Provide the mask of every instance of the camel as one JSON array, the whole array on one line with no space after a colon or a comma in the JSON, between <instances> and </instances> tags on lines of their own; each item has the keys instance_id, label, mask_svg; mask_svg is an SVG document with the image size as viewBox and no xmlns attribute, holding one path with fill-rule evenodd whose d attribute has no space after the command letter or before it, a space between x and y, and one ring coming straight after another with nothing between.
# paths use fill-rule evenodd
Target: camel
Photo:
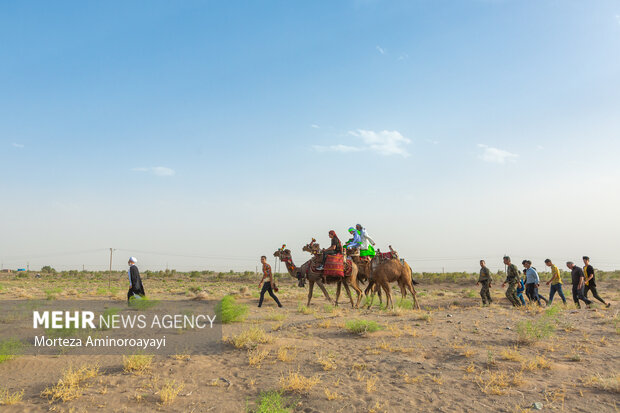
<instances>
[{"instance_id":1,"label":"camel","mask_svg":"<svg viewBox=\"0 0 620 413\"><path fill-rule=\"evenodd\" d=\"M314 283L316 283L322 291L327 300L332 304L332 301L323 283L323 276L321 272L316 272L312 270L311 263L315 258L309 260L300 267L296 267L293 262L290 250L282 248L275 251L273 255L285 263L288 273L297 280L298 278L297 274L305 275L309 282L309 289L307 305L309 307L313 294ZM338 307L338 301L343 283L346 293L350 300L352 308L358 308L361 300L362 291L357 285L357 276L358 270L356 264L351 262L352 267L350 275L344 277L344 281L341 277L327 277L327 284L337 283L336 299L334 305ZM308 248L318 251L318 244L315 244L313 238L313 242L304 247L304 251L308 251ZM350 286L355 290L358 296L357 303L354 304L352 296L349 287Z\"/></svg>"},{"instance_id":2,"label":"camel","mask_svg":"<svg viewBox=\"0 0 620 413\"><path fill-rule=\"evenodd\" d=\"M392 310L394 307L390 283L396 281L401 289L401 293L403 300L406 296L406 291L409 290L413 297L413 302L414 308L419 309L415 290L413 286L412 277L412 271L409 265L405 262L401 263L399 259L390 259L381 262L374 266L372 273L371 283L368 284L370 289L373 283L376 283L375 288L372 288L372 293L370 302L368 308L372 306L374 295L380 288L383 289L386 295L386 308L391 305Z\"/></svg>"}]
</instances>

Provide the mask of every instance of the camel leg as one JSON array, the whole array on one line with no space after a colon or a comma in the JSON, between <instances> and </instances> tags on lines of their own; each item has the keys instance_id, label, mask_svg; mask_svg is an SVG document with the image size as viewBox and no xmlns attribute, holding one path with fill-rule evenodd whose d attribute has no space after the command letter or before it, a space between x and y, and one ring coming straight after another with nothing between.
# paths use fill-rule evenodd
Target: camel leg
<instances>
[{"instance_id":1,"label":"camel leg","mask_svg":"<svg viewBox=\"0 0 620 413\"><path fill-rule=\"evenodd\" d=\"M313 294L314 282L313 280L309 280L309 289L307 305L309 307Z\"/></svg>"},{"instance_id":2,"label":"camel leg","mask_svg":"<svg viewBox=\"0 0 620 413\"><path fill-rule=\"evenodd\" d=\"M352 283L351 286L356 292L357 294L357 301L354 307L355 308L359 308L359 306L361 299L362 295L362 291L357 284L358 283Z\"/></svg>"},{"instance_id":3,"label":"camel leg","mask_svg":"<svg viewBox=\"0 0 620 413\"><path fill-rule=\"evenodd\" d=\"M368 286L367 291L370 287L371 289L370 302L369 302L367 307L369 310L372 306L374 299L376 288L376 284L371 286L369 283L369 288Z\"/></svg>"},{"instance_id":4,"label":"camel leg","mask_svg":"<svg viewBox=\"0 0 620 413\"><path fill-rule=\"evenodd\" d=\"M335 305L337 308L338 304L339 298L341 291L341 282L338 282L337 285L336 292L336 296Z\"/></svg>"},{"instance_id":5,"label":"camel leg","mask_svg":"<svg viewBox=\"0 0 620 413\"><path fill-rule=\"evenodd\" d=\"M386 292L386 309L389 308L394 309L393 296L392 297L391 287L389 283L387 285L388 288Z\"/></svg>"},{"instance_id":6,"label":"camel leg","mask_svg":"<svg viewBox=\"0 0 620 413\"><path fill-rule=\"evenodd\" d=\"M349 284L345 278L345 286L347 286L350 284L351 287L356 291L357 295L357 301L355 305L353 305L352 299L351 297L352 307L355 308L359 308L359 303L361 299L361 294L362 292L360 286L359 288L358 280L357 276L353 277L352 275L349 279ZM348 292L348 287L347 290Z\"/></svg>"},{"instance_id":7,"label":"camel leg","mask_svg":"<svg viewBox=\"0 0 620 413\"><path fill-rule=\"evenodd\" d=\"M392 307L393 305L391 293L391 287L389 283L385 281L381 282L381 286L377 285L377 289L382 288L384 291L386 295L386 309L390 306L390 302L392 302Z\"/></svg>"},{"instance_id":8,"label":"camel leg","mask_svg":"<svg viewBox=\"0 0 620 413\"><path fill-rule=\"evenodd\" d=\"M344 287L348 297L350 299L351 307L354 308L355 308L351 293L349 286L345 281L344 283Z\"/></svg>"},{"instance_id":9,"label":"camel leg","mask_svg":"<svg viewBox=\"0 0 620 413\"><path fill-rule=\"evenodd\" d=\"M316 282L317 284L324 294L325 298L329 301L330 304L333 304L333 302L328 293L321 279L318 279Z\"/></svg>"},{"instance_id":10,"label":"camel leg","mask_svg":"<svg viewBox=\"0 0 620 413\"><path fill-rule=\"evenodd\" d=\"M413 286L411 282L410 282L407 286L413 297L413 304L414 308L419 310L420 308L419 304L417 300L415 288Z\"/></svg>"}]
</instances>

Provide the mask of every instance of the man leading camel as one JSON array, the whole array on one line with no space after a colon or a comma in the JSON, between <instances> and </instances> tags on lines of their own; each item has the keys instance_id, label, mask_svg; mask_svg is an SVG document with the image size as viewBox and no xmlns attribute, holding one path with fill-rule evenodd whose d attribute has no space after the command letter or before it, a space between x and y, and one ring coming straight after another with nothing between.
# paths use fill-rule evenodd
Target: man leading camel
<instances>
[{"instance_id":1,"label":"man leading camel","mask_svg":"<svg viewBox=\"0 0 620 413\"><path fill-rule=\"evenodd\" d=\"M274 300L279 308L283 307L277 297L274 293L274 289L277 291L273 277L271 267L267 262L266 256L261 256L261 261L263 272L263 276L258 285L260 289L262 283L262 289L261 289L258 307L262 307L263 302L265 293L268 293Z\"/></svg>"},{"instance_id":2,"label":"man leading camel","mask_svg":"<svg viewBox=\"0 0 620 413\"><path fill-rule=\"evenodd\" d=\"M507 265L507 276L505 280L502 285L503 288L508 282L508 287L505 294L508 299L514 307L522 306L516 292L519 281L520 275L519 271L516 265L511 263L511 258L508 256L504 256L503 259L504 264Z\"/></svg>"}]
</instances>

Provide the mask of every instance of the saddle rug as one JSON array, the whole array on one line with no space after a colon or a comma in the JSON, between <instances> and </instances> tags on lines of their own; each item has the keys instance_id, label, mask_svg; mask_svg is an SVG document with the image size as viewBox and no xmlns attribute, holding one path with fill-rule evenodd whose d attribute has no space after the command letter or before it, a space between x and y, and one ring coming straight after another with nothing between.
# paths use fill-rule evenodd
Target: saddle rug
<instances>
[{"instance_id":1,"label":"saddle rug","mask_svg":"<svg viewBox=\"0 0 620 413\"><path fill-rule=\"evenodd\" d=\"M310 267L310 271L317 273L323 273L324 276L339 277L349 276L352 271L352 266L350 258L346 260L346 265L343 261L343 255L339 254L337 255L328 255L326 261L323 271L317 270L317 268L321 263L321 259L322 258L318 257L311 262Z\"/></svg>"},{"instance_id":2,"label":"saddle rug","mask_svg":"<svg viewBox=\"0 0 620 413\"><path fill-rule=\"evenodd\" d=\"M386 253L378 253L377 256L382 260L388 260L392 259L397 258L397 255L392 252L388 252Z\"/></svg>"}]
</instances>

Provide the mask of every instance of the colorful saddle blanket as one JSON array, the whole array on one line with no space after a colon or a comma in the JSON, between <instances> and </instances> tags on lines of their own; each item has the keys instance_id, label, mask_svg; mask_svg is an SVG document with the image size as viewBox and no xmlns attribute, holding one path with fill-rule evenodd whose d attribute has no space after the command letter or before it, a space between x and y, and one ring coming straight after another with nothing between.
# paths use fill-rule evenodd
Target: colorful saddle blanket
<instances>
[{"instance_id":1,"label":"colorful saddle blanket","mask_svg":"<svg viewBox=\"0 0 620 413\"><path fill-rule=\"evenodd\" d=\"M347 259L345 264L343 260L343 255L340 254L336 255L327 255L325 265L323 271L322 271L325 276L342 277L350 275L352 271L352 267L351 260ZM312 261L310 267L313 272L322 272L317 269L321 262L320 258Z\"/></svg>"},{"instance_id":2,"label":"colorful saddle blanket","mask_svg":"<svg viewBox=\"0 0 620 413\"><path fill-rule=\"evenodd\" d=\"M390 251L391 252L383 253L378 253L377 256L382 260L388 260L396 258L398 258L398 256L394 253Z\"/></svg>"}]
</instances>

